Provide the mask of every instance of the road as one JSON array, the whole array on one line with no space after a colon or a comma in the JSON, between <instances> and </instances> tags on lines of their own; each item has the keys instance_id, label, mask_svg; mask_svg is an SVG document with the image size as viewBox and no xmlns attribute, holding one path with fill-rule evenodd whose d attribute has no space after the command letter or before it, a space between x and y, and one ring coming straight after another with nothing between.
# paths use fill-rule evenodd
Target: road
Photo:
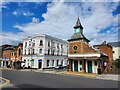
<instances>
[{"instance_id":1,"label":"road","mask_svg":"<svg viewBox=\"0 0 120 90\"><path fill-rule=\"evenodd\" d=\"M20 71L6 70L2 70L2 74L3 78L9 79L10 80L10 84L13 86L9 87L4 87L3 90L6 88L18 88L20 90L24 88L118 88L118 83L117 81L103 80L91 78L86 78L81 76L65 75L51 74L38 72L26 71Z\"/></svg>"}]
</instances>

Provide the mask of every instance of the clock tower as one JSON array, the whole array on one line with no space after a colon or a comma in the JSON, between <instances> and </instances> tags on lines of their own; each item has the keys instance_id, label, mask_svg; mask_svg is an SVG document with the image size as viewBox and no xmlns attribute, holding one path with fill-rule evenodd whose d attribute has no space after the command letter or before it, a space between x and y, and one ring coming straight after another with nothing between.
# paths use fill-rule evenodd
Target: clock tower
<instances>
[{"instance_id":1,"label":"clock tower","mask_svg":"<svg viewBox=\"0 0 120 90\"><path fill-rule=\"evenodd\" d=\"M68 38L69 44L68 58L69 64L69 71L79 72L88 73L97 73L98 68L103 68L102 63L103 62L105 61L105 57L107 61L107 56L105 54L101 53L101 51L92 47L89 43L90 41L84 36L83 31L83 26L81 24L79 17L78 17L77 21L74 27L72 28L74 28L74 32L71 38L69 40Z\"/></svg>"},{"instance_id":2,"label":"clock tower","mask_svg":"<svg viewBox=\"0 0 120 90\"><path fill-rule=\"evenodd\" d=\"M77 21L74 27L73 26L74 30L74 33L71 38L72 39L67 40L69 41L73 41L76 40L74 41L79 40L84 41L88 43L89 43L89 41L83 34L83 26L81 24L79 17L78 17Z\"/></svg>"},{"instance_id":3,"label":"clock tower","mask_svg":"<svg viewBox=\"0 0 120 90\"><path fill-rule=\"evenodd\" d=\"M78 54L82 54L87 51L84 49L84 47L87 48L90 41L83 35L83 26L81 24L79 17L78 17L77 21L74 27L73 27L74 29L74 33L71 38L72 39L68 39L69 43L69 54L73 54L74 55ZM72 71L76 71L85 72L85 61L83 60L79 61L81 60L75 59L76 57L71 58L73 59L69 58L69 65L70 63L69 67L71 70ZM72 65L74 64L73 63L78 63L79 64L80 62L81 65L77 67L74 67L74 70ZM81 67L80 69L76 69L80 67ZM76 61L77 60L77 62L73 62Z\"/></svg>"}]
</instances>

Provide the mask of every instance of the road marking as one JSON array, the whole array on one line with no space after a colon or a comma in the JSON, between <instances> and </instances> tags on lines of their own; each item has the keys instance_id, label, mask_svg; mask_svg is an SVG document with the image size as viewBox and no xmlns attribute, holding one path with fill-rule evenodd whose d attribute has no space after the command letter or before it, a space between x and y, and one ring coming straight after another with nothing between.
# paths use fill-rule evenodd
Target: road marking
<instances>
[{"instance_id":1,"label":"road marking","mask_svg":"<svg viewBox=\"0 0 120 90\"><path fill-rule=\"evenodd\" d=\"M6 81L2 84L0 84L0 87L2 87L8 84L9 82L10 84L10 80L6 79L7 78L0 77L1 80L5 80Z\"/></svg>"}]
</instances>

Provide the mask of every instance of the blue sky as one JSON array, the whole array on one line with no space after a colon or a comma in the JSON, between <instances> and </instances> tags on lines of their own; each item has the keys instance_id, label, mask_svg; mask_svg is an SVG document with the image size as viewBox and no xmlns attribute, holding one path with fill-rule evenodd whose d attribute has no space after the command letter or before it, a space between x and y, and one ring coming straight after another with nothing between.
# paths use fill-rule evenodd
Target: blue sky
<instances>
[{"instance_id":1,"label":"blue sky","mask_svg":"<svg viewBox=\"0 0 120 90\"><path fill-rule=\"evenodd\" d=\"M3 32L8 32L17 33L21 31L21 30L14 28L12 27L15 25L19 24L23 24L31 22L33 17L35 17L39 19L41 21L45 20L43 19L45 18L41 17L42 13L45 13L47 8L46 9L47 5L47 2L41 4L32 2L26 3L28 2L23 2L19 3L17 2L13 2L6 5L7 8L3 8L2 11L2 26Z\"/></svg>"},{"instance_id":2,"label":"blue sky","mask_svg":"<svg viewBox=\"0 0 120 90\"><path fill-rule=\"evenodd\" d=\"M2 33L0 34L0 38L2 38L2 44L17 44L22 41L22 39L35 34L46 34L65 40L69 39L72 35L74 30L73 31L73 27L75 24L79 13L80 20L84 28L84 35L91 41L90 44L100 44L105 40L108 42L118 41L118 29L120 25L118 25L118 17L120 13L120 5L118 5L118 2L67 2L59 0L60 1L54 2L56 1L46 2L3 2L1 6L2 11L0 11L2 14Z\"/></svg>"}]
</instances>

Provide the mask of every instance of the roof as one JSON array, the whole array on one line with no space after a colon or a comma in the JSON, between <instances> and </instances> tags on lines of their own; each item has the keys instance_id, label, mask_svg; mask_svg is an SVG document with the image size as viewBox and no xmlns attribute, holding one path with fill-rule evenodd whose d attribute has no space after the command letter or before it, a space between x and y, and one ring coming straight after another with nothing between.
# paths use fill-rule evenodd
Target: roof
<instances>
[{"instance_id":1,"label":"roof","mask_svg":"<svg viewBox=\"0 0 120 90\"><path fill-rule=\"evenodd\" d=\"M24 40L28 40L29 38L29 40L34 38L39 37L51 38L56 41L58 41L63 42L68 44L68 42L66 40L60 39L56 37L51 36L47 34L37 34L33 35L23 39Z\"/></svg>"},{"instance_id":2,"label":"roof","mask_svg":"<svg viewBox=\"0 0 120 90\"><path fill-rule=\"evenodd\" d=\"M5 50L13 50L18 46L10 46L5 48L3 49Z\"/></svg>"},{"instance_id":3,"label":"roof","mask_svg":"<svg viewBox=\"0 0 120 90\"><path fill-rule=\"evenodd\" d=\"M113 47L120 47L120 42L109 42L108 44Z\"/></svg>"},{"instance_id":4,"label":"roof","mask_svg":"<svg viewBox=\"0 0 120 90\"><path fill-rule=\"evenodd\" d=\"M74 27L72 28L76 28L80 27L80 29L84 29L83 28L80 21L79 16L77 20L77 21Z\"/></svg>"},{"instance_id":5,"label":"roof","mask_svg":"<svg viewBox=\"0 0 120 90\"><path fill-rule=\"evenodd\" d=\"M23 43L19 43L18 46L22 45L23 47Z\"/></svg>"},{"instance_id":6,"label":"roof","mask_svg":"<svg viewBox=\"0 0 120 90\"><path fill-rule=\"evenodd\" d=\"M87 42L91 42L82 34L80 33L76 33L72 35L74 36L70 37L72 38L67 41L78 40L83 39L87 41Z\"/></svg>"},{"instance_id":7,"label":"roof","mask_svg":"<svg viewBox=\"0 0 120 90\"><path fill-rule=\"evenodd\" d=\"M104 40L102 44L94 45L92 46L94 47L107 45L107 46L112 48L112 46L110 45L105 41Z\"/></svg>"}]
</instances>

